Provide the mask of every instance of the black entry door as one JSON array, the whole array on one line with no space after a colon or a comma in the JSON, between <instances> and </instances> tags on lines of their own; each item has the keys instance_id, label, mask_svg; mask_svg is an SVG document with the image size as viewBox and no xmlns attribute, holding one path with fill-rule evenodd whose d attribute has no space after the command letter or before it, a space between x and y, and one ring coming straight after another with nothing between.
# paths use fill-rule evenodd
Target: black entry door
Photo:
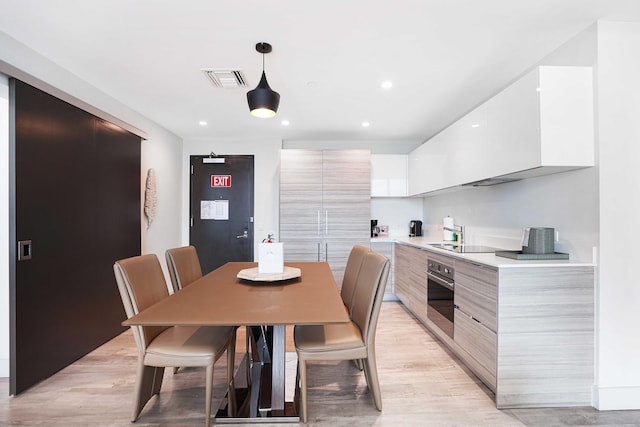
<instances>
[{"instance_id":1,"label":"black entry door","mask_svg":"<svg viewBox=\"0 0 640 427\"><path fill-rule=\"evenodd\" d=\"M253 220L254 198L254 155L231 155L229 156L191 156L190 209L191 224L190 231L190 244L196 247L204 275L229 261L253 261Z\"/></svg>"}]
</instances>

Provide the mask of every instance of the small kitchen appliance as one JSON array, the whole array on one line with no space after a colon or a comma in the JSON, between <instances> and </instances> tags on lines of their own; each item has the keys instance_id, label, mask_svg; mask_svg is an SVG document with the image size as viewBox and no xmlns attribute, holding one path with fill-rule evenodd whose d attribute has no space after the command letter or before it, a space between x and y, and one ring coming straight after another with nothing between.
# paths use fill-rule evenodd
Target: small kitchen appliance
<instances>
[{"instance_id":1,"label":"small kitchen appliance","mask_svg":"<svg viewBox=\"0 0 640 427\"><path fill-rule=\"evenodd\" d=\"M409 226L409 236L411 237L418 236L422 236L422 221L418 220L411 220Z\"/></svg>"},{"instance_id":2,"label":"small kitchen appliance","mask_svg":"<svg viewBox=\"0 0 640 427\"><path fill-rule=\"evenodd\" d=\"M371 220L371 237L377 237L380 231L380 230L377 224L378 224L378 220L372 219Z\"/></svg>"},{"instance_id":3,"label":"small kitchen appliance","mask_svg":"<svg viewBox=\"0 0 640 427\"><path fill-rule=\"evenodd\" d=\"M569 254L565 253L555 252L555 229L544 227L529 227L523 229L522 240L522 251L496 251L496 256L510 258L520 260L536 260L559 259L569 259Z\"/></svg>"},{"instance_id":4,"label":"small kitchen appliance","mask_svg":"<svg viewBox=\"0 0 640 427\"><path fill-rule=\"evenodd\" d=\"M554 236L555 232L554 228L533 227L523 229L522 244L522 252L526 254L547 254L554 253Z\"/></svg>"}]
</instances>

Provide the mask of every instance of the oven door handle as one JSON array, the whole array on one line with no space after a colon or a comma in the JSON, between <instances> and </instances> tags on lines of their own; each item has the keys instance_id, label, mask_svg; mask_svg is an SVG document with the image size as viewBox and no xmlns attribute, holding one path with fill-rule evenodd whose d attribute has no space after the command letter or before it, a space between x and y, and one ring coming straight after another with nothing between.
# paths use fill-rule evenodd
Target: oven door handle
<instances>
[{"instance_id":1,"label":"oven door handle","mask_svg":"<svg viewBox=\"0 0 640 427\"><path fill-rule=\"evenodd\" d=\"M429 279L433 280L440 285L452 291L454 291L454 284L453 282L449 282L434 274L428 271L427 270L427 275Z\"/></svg>"}]
</instances>

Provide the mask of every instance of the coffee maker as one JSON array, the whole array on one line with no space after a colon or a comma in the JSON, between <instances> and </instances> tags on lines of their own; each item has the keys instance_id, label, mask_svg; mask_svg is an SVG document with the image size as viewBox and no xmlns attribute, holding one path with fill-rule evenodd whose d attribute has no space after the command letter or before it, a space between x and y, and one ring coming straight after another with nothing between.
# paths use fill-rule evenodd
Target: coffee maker
<instances>
[{"instance_id":1,"label":"coffee maker","mask_svg":"<svg viewBox=\"0 0 640 427\"><path fill-rule=\"evenodd\" d=\"M422 236L422 221L418 220L411 220L409 226L409 236L411 237L418 236Z\"/></svg>"},{"instance_id":2,"label":"coffee maker","mask_svg":"<svg viewBox=\"0 0 640 427\"><path fill-rule=\"evenodd\" d=\"M380 231L380 230L377 224L378 224L378 220L371 219L371 237L377 237Z\"/></svg>"}]
</instances>

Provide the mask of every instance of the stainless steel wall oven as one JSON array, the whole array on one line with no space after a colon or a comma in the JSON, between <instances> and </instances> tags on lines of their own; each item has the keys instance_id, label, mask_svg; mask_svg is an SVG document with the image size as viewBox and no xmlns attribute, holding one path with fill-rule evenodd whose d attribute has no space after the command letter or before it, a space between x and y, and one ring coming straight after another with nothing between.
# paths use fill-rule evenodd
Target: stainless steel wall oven
<instances>
[{"instance_id":1,"label":"stainless steel wall oven","mask_svg":"<svg viewBox=\"0 0 640 427\"><path fill-rule=\"evenodd\" d=\"M448 335L453 338L454 326L454 271L453 267L432 260L428 260L428 264L427 275L428 279L427 288L427 302L428 306L427 315L428 319L435 323L440 329Z\"/></svg>"}]
</instances>

